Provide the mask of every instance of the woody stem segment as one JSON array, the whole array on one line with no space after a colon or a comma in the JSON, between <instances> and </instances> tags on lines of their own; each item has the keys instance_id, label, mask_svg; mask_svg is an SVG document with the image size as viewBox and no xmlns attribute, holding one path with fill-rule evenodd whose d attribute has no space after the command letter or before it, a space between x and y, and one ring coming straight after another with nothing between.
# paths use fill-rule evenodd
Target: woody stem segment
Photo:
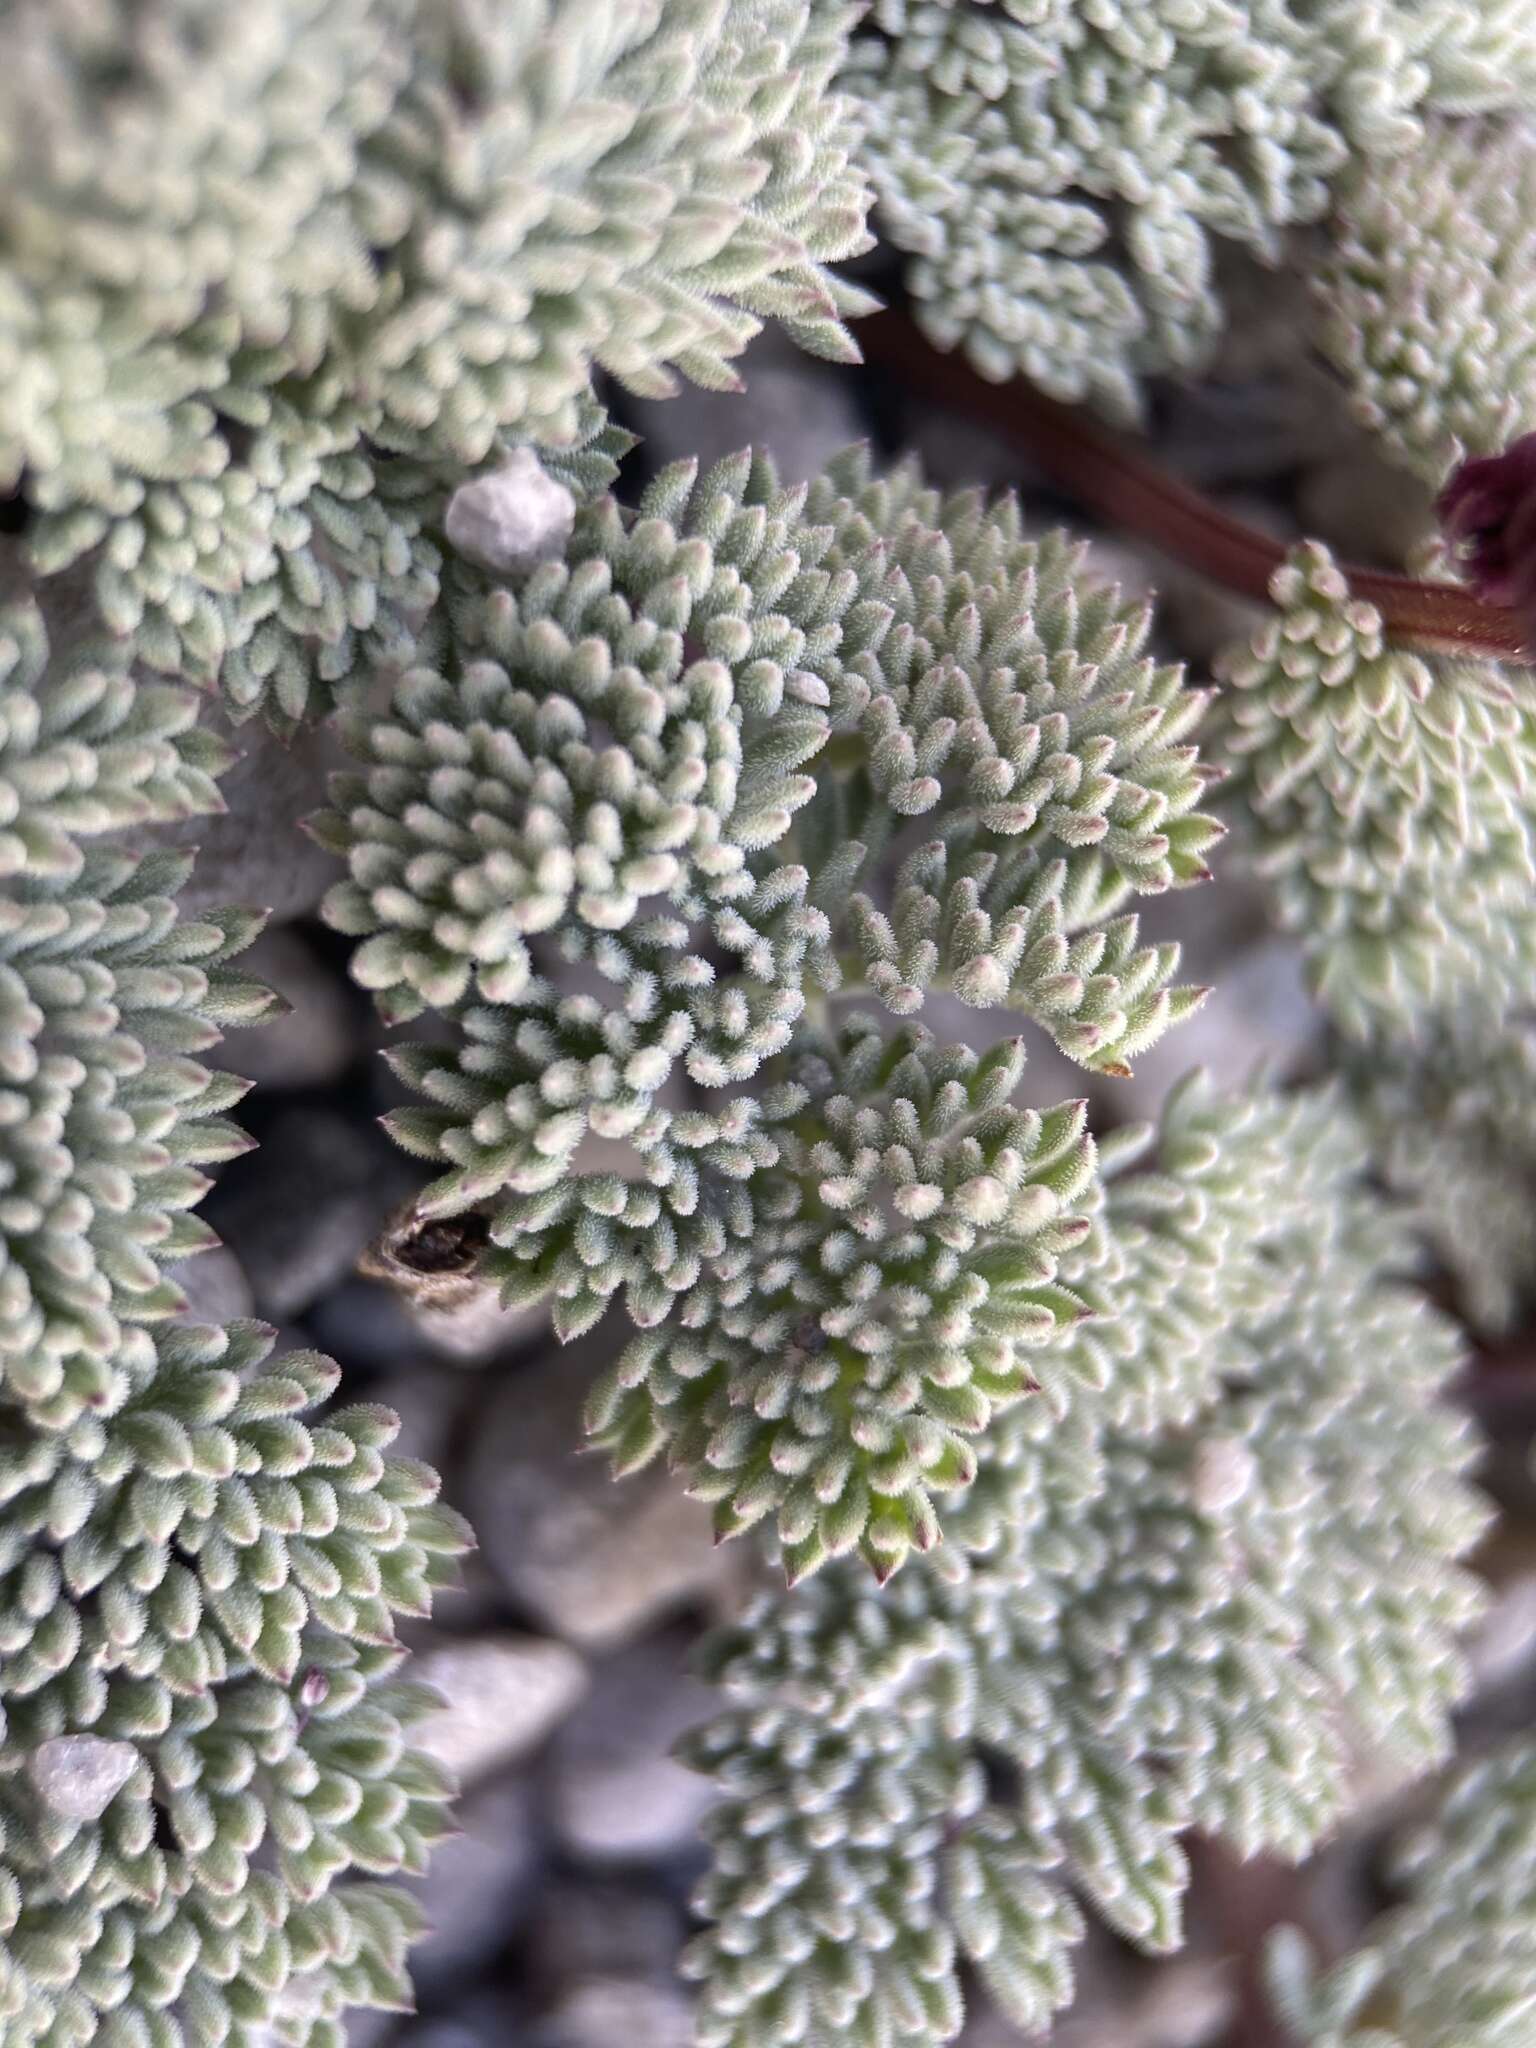
<instances>
[{"instance_id":1,"label":"woody stem segment","mask_svg":"<svg viewBox=\"0 0 1536 2048\"><path fill-rule=\"evenodd\" d=\"M1084 409L1058 404L1019 379L1003 386L987 382L958 356L942 354L900 313L886 311L859 322L857 333L867 362L892 369L904 385L974 417L1012 441L1077 502L1113 527L1130 533L1236 594L1267 603L1270 580L1285 559L1285 546L1218 508L1202 494L1169 475L1141 449L1095 422ZM1353 592L1377 608L1389 639L1426 650L1536 667L1536 633L1511 609L1487 603L1462 587L1341 564Z\"/></svg>"}]
</instances>

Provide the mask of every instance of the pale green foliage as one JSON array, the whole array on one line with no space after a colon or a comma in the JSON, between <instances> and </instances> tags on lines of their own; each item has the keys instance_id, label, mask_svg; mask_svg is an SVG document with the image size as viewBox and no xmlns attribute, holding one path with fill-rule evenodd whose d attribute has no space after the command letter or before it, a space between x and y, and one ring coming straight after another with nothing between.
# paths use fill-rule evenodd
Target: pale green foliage
<instances>
[{"instance_id":1,"label":"pale green foliage","mask_svg":"<svg viewBox=\"0 0 1536 2048\"><path fill-rule=\"evenodd\" d=\"M1222 1333L1235 1321L1257 1323L1280 1309L1288 1276L1273 1257L1257 1255L1276 1232L1296 1228L1309 1210L1331 1219L1340 1186L1359 1166L1359 1133L1349 1116L1331 1124L1314 1098L1216 1094L1202 1079L1190 1078L1171 1094L1157 1134L1145 1124L1120 1128L1100 1148L1112 1198L1106 1215L1103 1186L1096 1192L1094 1225L1063 1273L1094 1311L1059 1354L1040 1361L1048 1401L1077 1382L1093 1393L1092 1413L1100 1422L1137 1435L1188 1424L1211 1402L1223 1364Z\"/></svg>"},{"instance_id":2,"label":"pale green foliage","mask_svg":"<svg viewBox=\"0 0 1536 2048\"><path fill-rule=\"evenodd\" d=\"M425 1612L462 1537L431 1503L436 1479L422 1467L381 1455L399 1424L386 1410L350 1407L321 1419L304 1413L334 1387L337 1369L307 1353L265 1363L271 1333L252 1323L222 1331L179 1327L124 1353L110 1393L67 1427L16 1429L26 1412L13 1410L0 1475L5 1514L0 1573L5 1652L0 1780L6 1966L0 1985L5 2041L123 2048L140 2039L212 2044L298 2005L283 2040L340 2046L334 2017L348 2001L405 2003L402 1948L417 1923L412 1902L392 1894L329 1888L338 1873L419 1870L444 1825L445 1771L403 1748L403 1727L431 1702L424 1689L399 1682L393 1611ZM81 1732L133 1744L139 1764L96 1823L52 1812L19 1768L45 1740Z\"/></svg>"},{"instance_id":3,"label":"pale green foliage","mask_svg":"<svg viewBox=\"0 0 1536 2048\"><path fill-rule=\"evenodd\" d=\"M165 1313L177 1302L159 1267L210 1242L208 1230L186 1213L208 1185L196 1168L246 1149L245 1137L220 1115L243 1095L244 1084L200 1065L193 1055L216 1041L220 1025L258 1020L272 998L226 966L259 930L260 917L230 911L180 923L172 899L191 868L188 856L166 852L142 856L79 841L128 822L185 816L217 801L210 773L224 760L221 745L194 727L195 699L167 686L138 687L108 653L45 680L47 647L37 613L23 607L0 618L0 799L10 816L3 843L10 872L0 913L0 1195L0 1390L62 1426L107 1393L127 1351L141 1353L148 1340L123 1326L122 1314Z\"/></svg>"},{"instance_id":4,"label":"pale green foliage","mask_svg":"<svg viewBox=\"0 0 1536 2048\"><path fill-rule=\"evenodd\" d=\"M1291 2039L1310 2048L1520 2048L1536 2026L1536 1745L1519 1740L1459 1776L1433 1816L1399 1849L1393 1874L1406 1899L1372 1928L1367 1945L1320 1970L1302 1937L1291 1929L1274 1938L1269 1960L1276 2005Z\"/></svg>"},{"instance_id":5,"label":"pale green foliage","mask_svg":"<svg viewBox=\"0 0 1536 2048\"><path fill-rule=\"evenodd\" d=\"M535 983L528 936L553 929L612 982L646 981L632 1000L661 1072L625 1076L643 1100L685 1045L694 1078L715 1084L751 1073L764 1054L783 1045L807 942L827 946L827 918L806 914L803 869L765 892L748 856L779 841L816 785L794 771L828 739L829 678L888 623L870 603L844 623L859 593L854 573L825 568L830 532L795 529L804 493L779 493L770 471L742 460L694 484L687 466L664 474L629 527L610 497L580 515L564 560L539 567L519 589L484 589L455 612L444 674L421 667L407 672L384 719L359 712L344 731L370 772L336 782L336 811L320 827L348 858L352 879L331 893L326 914L340 929L368 937L354 970L396 1019L473 994L503 1005L529 997ZM754 1019L745 1027L722 1015L705 961L680 955L700 917L742 958Z\"/></svg>"},{"instance_id":6,"label":"pale green foliage","mask_svg":"<svg viewBox=\"0 0 1536 2048\"><path fill-rule=\"evenodd\" d=\"M454 605L422 635L441 663L405 673L385 715L354 714L344 728L365 772L340 776L318 830L351 870L326 901L330 922L362 939L354 969L392 1018L457 1005L463 1042L403 1046L391 1061L428 1103L388 1119L403 1145L446 1169L416 1203L422 1217L486 1208L494 1248L484 1269L515 1302L552 1292L561 1335L588 1327L617 1292L643 1330L590 1419L622 1471L666 1448L727 1535L774 1514L797 1575L858 1546L883 1576L936 1534L931 1494L962 1485L994 1406L1030 1390L1029 1351L1082 1306L1055 1286L1055 1259L1079 1232L1091 1168L1080 1103L1038 1117L1005 1108L1023 1053L1009 1046L982 1060L864 1024L825 1040L806 1015L832 992L865 994L910 1018L931 988L1035 1018L1082 1064L1116 1073L1202 996L1173 986L1176 946L1140 947L1126 898L1200 880L1216 825L1195 808L1206 781L1189 736L1206 700L1143 654L1147 614L1089 578L1081 551L1058 536L1026 542L1015 504L926 492L910 472L877 482L856 452L807 489L781 490L770 464L743 453L700 479L686 463L660 475L629 522L610 499L580 510L565 556L499 588L460 572Z\"/></svg>"},{"instance_id":7,"label":"pale green foliage","mask_svg":"<svg viewBox=\"0 0 1536 2048\"><path fill-rule=\"evenodd\" d=\"M222 808L213 778L228 764L228 753L212 735L195 730L196 699L189 693L133 680L122 650L105 642L73 666L69 679L38 695L48 652L39 615L24 606L4 614L0 660L0 876L72 876L82 858L72 835L116 830L150 818L204 813Z\"/></svg>"},{"instance_id":8,"label":"pale green foliage","mask_svg":"<svg viewBox=\"0 0 1536 2048\"><path fill-rule=\"evenodd\" d=\"M1154 1951L1177 1945L1187 1826L1221 1832L1240 1850L1300 1854L1346 1806L1349 1729L1366 1733L1411 1768L1443 1755L1463 1675L1452 1637L1476 1609L1472 1579L1455 1565L1483 1524L1460 1477L1473 1456L1469 1429L1436 1396L1460 1362L1453 1327L1388 1274L1404 1255L1402 1236L1350 1185L1357 1147L1334 1096L1217 1105L1197 1086L1174 1097L1154 1175L1113 1180L1099 1233L1117 1239L1123 1275L1160 1266L1160 1305L1132 1284L1120 1296L1127 1351L1172 1335L1190 1360L1179 1383L1139 1405L1135 1434L1117 1424L1114 1380L1103 1405L1078 1398L1065 1428L1037 1401L1011 1408L981 1447L977 1483L949 1521L949 1542L881 1593L840 1564L791 1597L766 1597L714 1642L707 1665L734 1700L685 1750L717 1782L723 1802L705 1823L715 1856L696 1903L712 1925L691 1948L687 1967L704 1982L701 2039L755 2048L842 2033L859 2043L943 2041L959 2028L962 1959L1021 2026L1039 2029L1069 1997L1082 1896L1118 1930Z\"/></svg>"},{"instance_id":9,"label":"pale green foliage","mask_svg":"<svg viewBox=\"0 0 1536 2048\"><path fill-rule=\"evenodd\" d=\"M42 511L35 558L50 573L90 553L103 619L157 669L219 684L238 713L266 699L287 719L314 708L355 669L402 654L411 617L435 596L443 499L468 469L497 463L510 435L564 443L578 437L594 366L647 393L670 388L671 368L715 386L764 317L779 317L808 347L848 356L839 314L864 302L822 267L865 246L866 191L849 161L850 110L827 86L845 46L845 10L798 0L533 0L495 8L470 0L148 0L127 18L106 0L8 0L0 88L0 475Z\"/></svg>"},{"instance_id":10,"label":"pale green foliage","mask_svg":"<svg viewBox=\"0 0 1536 2048\"><path fill-rule=\"evenodd\" d=\"M287 724L343 698L355 756L317 830L348 864L327 905L390 1021L444 1010L455 1036L392 1055L424 1102L389 1121L436 1170L419 1215L487 1214L482 1276L574 1335L618 1301L638 1330L591 1396L587 1429L621 1473L663 1456L728 1536L759 1526L801 1595L764 1598L709 1654L734 1703L690 1748L722 1790L695 1948L706 2045L937 2042L957 2029L962 1960L1031 2028L1066 2002L1083 1900L1148 1948L1177 1941L1187 1827L1297 1855L1341 1812L1359 1730L1410 1769L1442 1756L1475 1587L1457 1563L1480 1532L1467 1427L1438 1398L1460 1363L1453 1328L1407 1287L1407 1229L1358 1190L1359 1132L1335 1096L1175 1094L1161 1130L1090 1140L1083 1103L1019 1107L1023 1045L941 1046L921 1021L931 992L1031 1019L1080 1065L1113 1076L1201 1000L1128 906L1207 877L1200 693L1146 654L1150 624L1060 535L1027 541L1017 506L874 475L858 452L796 491L755 457L664 470L632 517L605 495L626 444L591 397L595 370L653 397L684 376L718 389L763 319L840 360L864 296L825 267L868 246L862 146L930 331L981 366L1129 411L1143 372L1194 365L1218 334L1217 243L1271 256L1288 224L1318 217L1348 156L1409 148L1423 107L1493 113L1536 88L1536 37L1512 0L881 0L865 13L829 0L199 0L0 0L0 484L26 499L38 574L83 567L115 645L50 670L34 613L0 618L0 2026L15 2048L339 2048L348 2003L402 2005L413 1907L375 1879L418 1869L443 1826L446 1773L407 1744L430 1695L402 1677L396 1616L424 1614L466 1537L380 1408L330 1406L338 1371L253 1323L192 1327L165 1268L212 1241L192 1215L244 1087L198 1057L270 1001L232 965L260 918L175 909L188 861L102 839L215 807L224 755L170 675ZM1282 922L1304 934L1324 996L1355 1033L1507 993L1532 951L1524 715L1496 675L1395 657L1316 550L1277 583L1282 622L1232 673L1222 731ZM579 502L565 554L501 585L446 545L448 497L529 442ZM108 1747L116 1787L86 1819L51 1792L46 1758L73 1739ZM1458 1133L1505 1117L1519 1064L1457 1100ZM1463 384L1490 346L1464 295ZM1443 170L1493 237L1512 219ZM1372 289L1365 232L1339 256ZM382 710L346 686L386 670ZM1400 1184L1431 1169L1385 1148Z\"/></svg>"},{"instance_id":11,"label":"pale green foliage","mask_svg":"<svg viewBox=\"0 0 1536 2048\"><path fill-rule=\"evenodd\" d=\"M517 587L465 597L434 637L445 669L408 672L385 718L357 714L346 731L369 773L337 782L337 808L320 826L353 870L327 908L338 927L364 937L357 970L397 1017L475 993L502 1005L541 999L525 937L555 930L564 954L629 987L634 1036L619 1086L642 1103L681 1054L693 1080L712 1086L750 1075L801 1013L804 982L847 988L841 948L889 1008L911 1015L929 985L1036 1016L1085 1065L1110 1066L1145 1046L1191 1004L1193 991L1170 992L1172 949L1137 949L1134 919L1102 922L1132 895L1200 880L1216 827L1194 809L1204 781L1188 737L1206 701L1142 655L1149 615L1088 578L1082 551L1059 536L1024 541L1015 504L924 491L910 473L876 482L855 453L809 489L781 490L769 462L741 455L699 479L686 463L664 472L629 525L610 499L582 510L563 562L543 565ZM936 835L899 872L892 919L860 888L905 821L920 817ZM704 919L715 943L741 960L727 982L694 951Z\"/></svg>"},{"instance_id":12,"label":"pale green foliage","mask_svg":"<svg viewBox=\"0 0 1536 2048\"><path fill-rule=\"evenodd\" d=\"M207 1183L198 1169L249 1144L223 1116L245 1084L199 1062L226 1024L255 1021L272 998L228 966L261 924L248 912L179 919L173 900L190 862L94 842L100 834L213 808L224 749L194 727L191 694L133 677L113 653L87 650L50 671L39 617L24 607L0 618L0 853L8 870L0 935L0 1926L0 2030L9 2048L254 2048L269 2020L283 2043L342 2048L341 2010L351 2002L402 2004L413 1903L372 1883L331 1888L338 1874L418 1869L443 1824L444 1772L404 1748L404 1729L429 1696L397 1679L396 1612L423 1613L465 1539L425 1467L383 1455L399 1424L376 1407L313 1412L335 1390L337 1368L308 1353L271 1361L272 1331L252 1322L214 1330L168 1321L184 1303L162 1268L213 1241L190 1212ZM30 1767L47 1743L78 1736L112 1743L130 1767L95 1820L55 1806Z\"/></svg>"},{"instance_id":13,"label":"pale green foliage","mask_svg":"<svg viewBox=\"0 0 1536 2048\"><path fill-rule=\"evenodd\" d=\"M1480 1330L1496 1335L1512 1330L1532 1296L1532 1216L1536 1209L1536 1040L1524 1021L1480 1018L1470 1010L1415 1045L1374 1044L1346 1069L1352 1093L1371 1137L1379 1168L1391 1188L1410 1205L1417 1227L1457 1283L1459 1307Z\"/></svg>"},{"instance_id":14,"label":"pale green foliage","mask_svg":"<svg viewBox=\"0 0 1536 2048\"><path fill-rule=\"evenodd\" d=\"M1536 814L1529 769L1536 714L1497 665L1421 656L1387 644L1376 608L1351 596L1345 579L1322 546L1312 542L1296 550L1270 586L1278 614L1220 665L1224 683L1211 751L1234 771L1226 792L1242 814L1244 851L1267 888L1276 920L1301 940L1319 995L1347 1033L1410 1036L1426 1021L1477 1000L1500 1010L1531 985L1536 966Z\"/></svg>"},{"instance_id":15,"label":"pale green foliage","mask_svg":"<svg viewBox=\"0 0 1536 2048\"><path fill-rule=\"evenodd\" d=\"M999 380L1020 372L1055 396L1133 413L1143 373L1197 367L1220 332L1223 314L1214 271L1218 244L1230 241L1273 261L1284 229L1324 213L1332 181L1354 153L1394 155L1418 136L1421 103L1457 111L1513 105L1536 97L1536 33L1516 0L1102 0L877 0L853 44L844 80L864 103L862 155L876 181L883 232L912 257L907 278L921 321L940 346L962 346L982 373Z\"/></svg>"},{"instance_id":16,"label":"pale green foliage","mask_svg":"<svg viewBox=\"0 0 1536 2048\"><path fill-rule=\"evenodd\" d=\"M1438 111L1451 115L1478 115L1536 101L1536 24L1524 0L1418 0L1410 9L1394 8L1400 28L1428 69L1430 80L1429 102Z\"/></svg>"},{"instance_id":17,"label":"pale green foliage","mask_svg":"<svg viewBox=\"0 0 1536 2048\"><path fill-rule=\"evenodd\" d=\"M818 795L794 834L831 901L862 874L852 861L882 853L904 819L924 819L935 832L896 868L887 913L872 889L852 893L850 940L872 993L899 1016L916 1012L927 987L947 986L968 1006L1014 1008L1042 1023L1070 1058L1115 1073L1202 1000L1203 990L1171 987L1177 949L1140 944L1135 916L1117 914L1132 898L1208 880L1204 857L1222 829L1198 809L1208 775L1191 741L1209 698L1186 686L1181 669L1146 656L1152 613L1092 574L1086 549L1059 532L1026 541L1014 499L988 507L975 491L942 500L909 470L871 482L862 462L840 463L811 489L805 516L835 526L839 560L886 572L874 592L891 621L878 646L855 653L843 699L857 718L858 749L834 742Z\"/></svg>"},{"instance_id":18,"label":"pale green foliage","mask_svg":"<svg viewBox=\"0 0 1536 2048\"><path fill-rule=\"evenodd\" d=\"M976 1470L973 1445L1000 1408L1040 1390L1033 1368L1060 1328L1087 1313L1084 1301L1056 1280L1061 1258L1090 1228L1078 1205L1090 1187L1094 1166L1082 1102L1042 1114L1008 1105L1024 1064L1021 1046L1006 1043L985 1057L855 1018L826 1047L802 1033L762 1124L778 1155L741 1188L718 1191L699 1209L713 1227L712 1256L687 1260L674 1311L660 1321L630 1294L631 1314L655 1326L634 1340L591 1395L586 1424L622 1474L665 1450L696 1496L715 1502L715 1530L730 1536L773 1514L792 1581L856 1547L881 1580L939 1537L933 1494L959 1495ZM599 1273L612 1245L588 1246L577 1232L573 1250Z\"/></svg>"},{"instance_id":19,"label":"pale green foliage","mask_svg":"<svg viewBox=\"0 0 1536 2048\"><path fill-rule=\"evenodd\" d=\"M1315 281L1321 304L1321 338L1348 382L1356 414L1403 462L1437 485L1462 454L1491 454L1536 425L1536 127L1527 122L1443 126L1408 157L1384 166L1362 165L1343 190L1331 247ZM1528 62L1536 70L1536 26L1527 26Z\"/></svg>"}]
</instances>

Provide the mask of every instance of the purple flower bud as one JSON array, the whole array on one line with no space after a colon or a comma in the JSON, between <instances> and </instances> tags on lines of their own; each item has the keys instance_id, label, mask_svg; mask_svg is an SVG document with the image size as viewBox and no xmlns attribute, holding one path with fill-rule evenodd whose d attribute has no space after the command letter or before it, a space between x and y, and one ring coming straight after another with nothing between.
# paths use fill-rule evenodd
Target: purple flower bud
<instances>
[{"instance_id":1,"label":"purple flower bud","mask_svg":"<svg viewBox=\"0 0 1536 2048\"><path fill-rule=\"evenodd\" d=\"M325 1672L317 1667L310 1667L303 1674L299 1688L298 1701L299 1710L296 1717L297 1734L302 1735L307 1728L315 1708L324 1702L329 1692L329 1680Z\"/></svg>"},{"instance_id":2,"label":"purple flower bud","mask_svg":"<svg viewBox=\"0 0 1536 2048\"><path fill-rule=\"evenodd\" d=\"M1436 512L1446 539L1459 551L1464 575L1482 601L1528 614L1536 613L1536 434L1523 435L1499 455L1465 460L1453 471L1436 500Z\"/></svg>"}]
</instances>

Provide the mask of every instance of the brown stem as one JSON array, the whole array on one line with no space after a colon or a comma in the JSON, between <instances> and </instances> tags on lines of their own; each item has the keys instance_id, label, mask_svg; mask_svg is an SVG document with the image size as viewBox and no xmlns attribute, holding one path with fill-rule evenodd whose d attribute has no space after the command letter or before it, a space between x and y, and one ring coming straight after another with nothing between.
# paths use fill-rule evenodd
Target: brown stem
<instances>
[{"instance_id":1,"label":"brown stem","mask_svg":"<svg viewBox=\"0 0 1536 2048\"><path fill-rule=\"evenodd\" d=\"M1015 442L1086 509L1238 594L1267 603L1271 578L1285 560L1286 546L1228 514L1079 409L1051 401L1020 379L1006 385L990 384L959 357L936 351L906 315L886 311L859 322L857 333L866 361L893 369L905 385L978 419ZM1536 636L1511 609L1488 605L1464 587L1343 565L1352 592L1377 607L1389 638L1422 648L1536 666Z\"/></svg>"},{"instance_id":2,"label":"brown stem","mask_svg":"<svg viewBox=\"0 0 1536 2048\"><path fill-rule=\"evenodd\" d=\"M1226 2040L1231 2048L1289 2048L1291 2037L1281 2024L1269 1996L1264 1975L1265 1948L1271 1931L1284 1924L1304 1922L1305 1891L1295 1866L1269 1854L1243 1859L1215 1840L1196 1834L1186 1840L1194 1885L1198 1887L1216 1942L1231 1957L1236 2005Z\"/></svg>"}]
</instances>

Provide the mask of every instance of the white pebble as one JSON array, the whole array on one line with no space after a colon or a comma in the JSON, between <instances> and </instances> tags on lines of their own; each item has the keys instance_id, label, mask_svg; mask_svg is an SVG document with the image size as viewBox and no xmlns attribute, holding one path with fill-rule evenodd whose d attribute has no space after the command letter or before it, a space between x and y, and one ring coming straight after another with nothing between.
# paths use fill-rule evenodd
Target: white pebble
<instances>
[{"instance_id":1,"label":"white pebble","mask_svg":"<svg viewBox=\"0 0 1536 2048\"><path fill-rule=\"evenodd\" d=\"M1249 1490L1257 1473L1257 1462L1251 1449L1238 1438L1214 1436L1203 1440L1195 1447L1190 1468L1191 1493L1196 1506L1202 1513L1218 1514L1234 1506Z\"/></svg>"},{"instance_id":2,"label":"white pebble","mask_svg":"<svg viewBox=\"0 0 1536 2048\"><path fill-rule=\"evenodd\" d=\"M40 1798L56 1813L68 1819L85 1822L97 1820L135 1771L140 1755L132 1743L84 1734L50 1738L31 1753L26 1767Z\"/></svg>"},{"instance_id":3,"label":"white pebble","mask_svg":"<svg viewBox=\"0 0 1536 2048\"><path fill-rule=\"evenodd\" d=\"M501 469L458 486L449 501L445 519L446 536L459 554L497 573L524 572L563 553L573 527L575 504L571 491L545 473L531 448L516 448Z\"/></svg>"}]
</instances>

